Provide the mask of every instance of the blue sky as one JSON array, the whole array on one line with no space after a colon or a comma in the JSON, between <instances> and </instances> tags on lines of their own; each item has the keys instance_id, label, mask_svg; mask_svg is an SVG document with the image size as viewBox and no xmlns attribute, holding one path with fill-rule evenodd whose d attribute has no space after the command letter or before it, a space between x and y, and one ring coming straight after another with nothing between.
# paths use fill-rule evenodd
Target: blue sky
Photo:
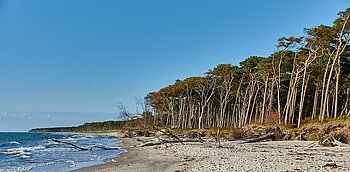
<instances>
[{"instance_id":1,"label":"blue sky","mask_svg":"<svg viewBox=\"0 0 350 172\"><path fill-rule=\"evenodd\" d=\"M134 108L134 97L141 97L172 83L177 79L201 75L218 64L225 63L237 64L245 58L252 55L267 56L275 50L276 40L282 36L302 36L304 27L309 28L322 24L330 25L338 12L349 7L350 2L343 0L295 0L291 1L271 0L267 1L255 0L222 1L206 0L178 0L174 1L160 0L37 0L0 0L0 131L24 131L33 127L67 126L79 124L89 121L97 121L115 119L117 111L115 105L119 102L124 102L133 112ZM24 125L15 125L21 120Z\"/></svg>"}]
</instances>

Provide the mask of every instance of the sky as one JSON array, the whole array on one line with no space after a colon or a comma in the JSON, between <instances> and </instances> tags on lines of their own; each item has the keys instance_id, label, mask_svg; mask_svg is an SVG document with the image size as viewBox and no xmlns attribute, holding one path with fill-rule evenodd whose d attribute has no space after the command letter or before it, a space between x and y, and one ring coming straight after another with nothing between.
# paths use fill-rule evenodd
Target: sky
<instances>
[{"instance_id":1,"label":"sky","mask_svg":"<svg viewBox=\"0 0 350 172\"><path fill-rule=\"evenodd\" d=\"M251 55L267 56L275 51L278 37L303 35L304 28L311 28L321 24L331 25L338 12L350 7L350 1L344 0L283 0L239 0L235 1L227 0L102 0L0 0L0 131L26 131L31 128L79 125L91 121L116 120L118 112L116 106L119 102L124 103L131 111L135 111L134 99L144 97L147 93L156 91L180 79L192 76L199 76L221 63L229 63L235 65Z\"/></svg>"}]
</instances>

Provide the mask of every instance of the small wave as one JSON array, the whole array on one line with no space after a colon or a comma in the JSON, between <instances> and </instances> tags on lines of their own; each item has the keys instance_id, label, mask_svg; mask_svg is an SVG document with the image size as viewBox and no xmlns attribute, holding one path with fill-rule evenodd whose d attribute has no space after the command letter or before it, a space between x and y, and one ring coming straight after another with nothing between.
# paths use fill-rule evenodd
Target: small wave
<instances>
[{"instance_id":1,"label":"small wave","mask_svg":"<svg viewBox=\"0 0 350 172\"><path fill-rule=\"evenodd\" d=\"M16 141L13 141L9 142L9 144L20 144L20 143Z\"/></svg>"},{"instance_id":2,"label":"small wave","mask_svg":"<svg viewBox=\"0 0 350 172\"><path fill-rule=\"evenodd\" d=\"M46 147L42 146L33 146L31 147L25 147L11 148L7 149L6 151L10 152L23 151L30 151L43 149Z\"/></svg>"},{"instance_id":3,"label":"small wave","mask_svg":"<svg viewBox=\"0 0 350 172\"><path fill-rule=\"evenodd\" d=\"M0 147L3 147L16 145L21 144L19 142L15 141L10 141L12 142L8 142L6 143L0 144Z\"/></svg>"},{"instance_id":4,"label":"small wave","mask_svg":"<svg viewBox=\"0 0 350 172\"><path fill-rule=\"evenodd\" d=\"M0 168L0 171L3 172L20 172L29 171L33 169L33 168L40 167L48 166L54 163L52 162L48 162L46 163L29 163L24 166L14 167L10 167Z\"/></svg>"},{"instance_id":5,"label":"small wave","mask_svg":"<svg viewBox=\"0 0 350 172\"><path fill-rule=\"evenodd\" d=\"M78 138L69 137L69 138L62 139L58 139L58 140L63 141L76 142L80 139Z\"/></svg>"},{"instance_id":6,"label":"small wave","mask_svg":"<svg viewBox=\"0 0 350 172\"><path fill-rule=\"evenodd\" d=\"M0 145L5 143L9 145L9 146L0 147L0 172L7 171L21 171L19 172L28 171L56 171L52 169L64 171L68 171L64 169L77 168L81 163L97 161L100 162L112 156L115 156L114 151L105 151L98 147L116 148L120 145L115 144L115 139L111 140L107 137L96 135L60 135L52 139L40 137L36 140L27 143L26 139L22 141L6 140L9 142L2 142ZM71 143L86 148L93 148L89 151L82 151L64 142ZM59 142L53 140L58 140L63 142ZM52 162L48 164L44 164L47 162ZM115 151L119 152L122 150L117 150ZM3 156L5 159L1 160ZM1 166L4 164L5 162L5 166Z\"/></svg>"},{"instance_id":7,"label":"small wave","mask_svg":"<svg viewBox=\"0 0 350 172\"><path fill-rule=\"evenodd\" d=\"M66 163L70 164L70 166L71 168L76 166L76 165L75 161L71 160L66 160Z\"/></svg>"},{"instance_id":8,"label":"small wave","mask_svg":"<svg viewBox=\"0 0 350 172\"><path fill-rule=\"evenodd\" d=\"M20 150L16 151L9 151L1 152L1 153L9 155L14 155L16 157L23 159L29 159L31 158L30 153Z\"/></svg>"},{"instance_id":9,"label":"small wave","mask_svg":"<svg viewBox=\"0 0 350 172\"><path fill-rule=\"evenodd\" d=\"M9 155L13 155L19 158L24 159L29 159L31 158L30 154L31 156L31 151L38 150L46 148L42 146L35 146L33 147L27 147L11 148L7 149L1 152L3 154Z\"/></svg>"},{"instance_id":10,"label":"small wave","mask_svg":"<svg viewBox=\"0 0 350 172\"><path fill-rule=\"evenodd\" d=\"M22 159L31 159L31 156L30 156L25 153L18 156L18 157Z\"/></svg>"}]
</instances>

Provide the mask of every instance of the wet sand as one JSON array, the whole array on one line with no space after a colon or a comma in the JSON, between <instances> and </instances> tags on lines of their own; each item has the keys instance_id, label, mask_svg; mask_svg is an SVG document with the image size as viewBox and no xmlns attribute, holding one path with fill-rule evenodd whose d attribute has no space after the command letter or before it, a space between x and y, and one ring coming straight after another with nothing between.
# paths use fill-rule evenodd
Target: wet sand
<instances>
[{"instance_id":1,"label":"wet sand","mask_svg":"<svg viewBox=\"0 0 350 172\"><path fill-rule=\"evenodd\" d=\"M84 168L73 171L75 172L114 172L118 171L123 172L146 172L169 171L184 171L184 166L180 157L174 156L170 150L160 148L150 147L134 147L142 143L135 138L121 138L121 143L123 144L123 148L129 151L124 153L117 157L109 159L105 164L98 165Z\"/></svg>"}]
</instances>

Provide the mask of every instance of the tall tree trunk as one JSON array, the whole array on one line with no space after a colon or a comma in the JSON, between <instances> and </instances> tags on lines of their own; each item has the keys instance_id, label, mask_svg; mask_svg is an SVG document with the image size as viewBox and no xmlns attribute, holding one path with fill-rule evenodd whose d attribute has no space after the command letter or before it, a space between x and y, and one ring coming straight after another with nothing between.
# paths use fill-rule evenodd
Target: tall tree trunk
<instances>
[{"instance_id":1,"label":"tall tree trunk","mask_svg":"<svg viewBox=\"0 0 350 172\"><path fill-rule=\"evenodd\" d=\"M318 101L318 97L319 87L318 83L317 83L315 92L314 97L313 109L312 114L312 120L314 120L317 112Z\"/></svg>"},{"instance_id":2,"label":"tall tree trunk","mask_svg":"<svg viewBox=\"0 0 350 172\"><path fill-rule=\"evenodd\" d=\"M291 106L292 94L294 87L294 75L296 68L296 52L294 55L293 63L293 67L291 73L290 81L289 84L287 97L286 104L283 111L285 114L285 118L284 122L286 126L288 123L288 119L290 118L289 115L290 108ZM297 79L297 76L296 77Z\"/></svg>"},{"instance_id":3,"label":"tall tree trunk","mask_svg":"<svg viewBox=\"0 0 350 172\"><path fill-rule=\"evenodd\" d=\"M266 98L267 96L268 82L269 77L267 76L266 75L265 84L264 94L263 97L264 97L263 100L261 115L260 123L261 122L262 123L264 122L265 108Z\"/></svg>"},{"instance_id":4,"label":"tall tree trunk","mask_svg":"<svg viewBox=\"0 0 350 172\"><path fill-rule=\"evenodd\" d=\"M307 89L308 81L310 76L310 74L306 80L306 76L307 66L305 66L303 78L302 85L301 97L299 107L298 125L298 128L300 128L302 116L304 103L306 91ZM307 65L307 61L305 64Z\"/></svg>"},{"instance_id":5,"label":"tall tree trunk","mask_svg":"<svg viewBox=\"0 0 350 172\"><path fill-rule=\"evenodd\" d=\"M334 118L336 118L337 117L338 103L339 86L339 80L341 71L340 56L340 54L337 58L338 66L336 74L336 81L335 94L335 98L334 113Z\"/></svg>"},{"instance_id":6,"label":"tall tree trunk","mask_svg":"<svg viewBox=\"0 0 350 172\"><path fill-rule=\"evenodd\" d=\"M267 115L271 115L272 109L274 98L274 85L275 81L271 82L270 94L269 98L269 102L268 106Z\"/></svg>"},{"instance_id":7,"label":"tall tree trunk","mask_svg":"<svg viewBox=\"0 0 350 172\"><path fill-rule=\"evenodd\" d=\"M320 110L320 121L323 122L325 118L325 111L326 107L324 101L325 103L326 95L325 97L326 80L328 72L329 66L331 62L331 58L329 58L329 59L326 66L323 78L322 87L321 99Z\"/></svg>"},{"instance_id":8,"label":"tall tree trunk","mask_svg":"<svg viewBox=\"0 0 350 172\"><path fill-rule=\"evenodd\" d=\"M340 114L341 116L348 112L348 106L349 100L350 88L347 88L346 95L346 99L343 110L342 111Z\"/></svg>"}]
</instances>

